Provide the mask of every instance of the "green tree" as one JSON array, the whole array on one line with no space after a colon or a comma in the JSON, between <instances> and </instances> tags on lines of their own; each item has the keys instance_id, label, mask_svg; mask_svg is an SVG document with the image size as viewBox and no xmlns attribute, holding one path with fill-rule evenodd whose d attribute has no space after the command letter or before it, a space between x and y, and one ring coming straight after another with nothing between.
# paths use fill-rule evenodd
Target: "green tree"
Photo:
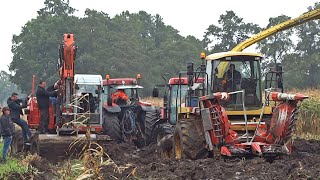
<instances>
[{"instance_id":1,"label":"green tree","mask_svg":"<svg viewBox=\"0 0 320 180\"><path fill-rule=\"evenodd\" d=\"M210 25L207 29L205 33L203 42L210 52L218 52L227 51L231 50L234 46L248 38L252 35L257 33L260 31L260 27L256 24L250 23L245 23L242 18L238 17L233 11L226 11L226 14L221 14L218 21L218 25Z\"/></svg>"},{"instance_id":2,"label":"green tree","mask_svg":"<svg viewBox=\"0 0 320 180\"><path fill-rule=\"evenodd\" d=\"M0 74L0 103L3 107L5 105L8 98L14 92L18 93L20 92L17 86L10 81L10 76L7 72L3 71L1 71Z\"/></svg>"},{"instance_id":3,"label":"green tree","mask_svg":"<svg viewBox=\"0 0 320 180\"><path fill-rule=\"evenodd\" d=\"M24 26L21 33L13 37L13 42L12 51L14 54L13 60L10 65L10 69L14 74L12 81L18 85L25 91L30 91L31 87L31 78L34 73L38 78L53 82L58 78L58 73L55 67L58 57L58 46L62 40L63 34L69 32L75 34L75 41L79 48L76 56L75 69L76 73L100 74L104 76L107 74L114 78L119 77L135 77L138 73L142 74L142 82L143 86L148 87L144 91L145 95L150 94L152 85L162 83L160 75L164 73L169 73L172 75L177 75L179 71L184 70L186 62L197 60L200 52L203 50L202 42L192 36L185 37L181 36L177 30L172 27L165 24L160 15L152 15L142 11L136 13L132 13L125 11L111 19L107 13L86 9L84 17L80 18L71 15L75 10L68 6L68 1L62 1L54 0L52 1L45 1L45 8L41 9L37 18L30 21Z\"/></svg>"},{"instance_id":4,"label":"green tree","mask_svg":"<svg viewBox=\"0 0 320 180\"><path fill-rule=\"evenodd\" d=\"M295 87L304 88L315 88L319 86L320 82L319 76L320 70L320 20L314 20L307 23L301 25L295 28L298 38L298 42L293 54L285 57L283 61L285 70L286 71L285 75L286 83L289 88ZM308 10L309 11L320 8L320 3L315 3L314 7L309 7Z\"/></svg>"},{"instance_id":5,"label":"green tree","mask_svg":"<svg viewBox=\"0 0 320 180\"><path fill-rule=\"evenodd\" d=\"M24 25L20 34L18 35L14 35L12 40L13 44L12 47L13 59L10 65L9 70L13 72L14 74L11 79L13 83L17 84L23 92L30 92L32 79L32 74L36 75L38 79L43 79L48 81L51 83L56 80L57 76L56 65L58 57L58 46L62 40L62 34L69 32L77 32L77 28L78 18L67 14L61 14L57 4L52 5L52 3L57 3L61 5L63 10L65 7L64 1L47 1L45 3L45 8L40 11L38 17L29 21ZM52 10L59 10L59 13L52 12Z\"/></svg>"},{"instance_id":6,"label":"green tree","mask_svg":"<svg viewBox=\"0 0 320 180\"><path fill-rule=\"evenodd\" d=\"M258 45L257 47L264 56L265 57L265 61L263 63L263 69L264 69L271 63L279 63L283 61L284 55L289 54L294 48L294 44L292 41L293 29L289 29L284 31L275 34L257 43ZM290 17L283 15L275 17L269 19L269 23L265 29L267 29L271 27L279 24L285 21L290 19Z\"/></svg>"}]
</instances>

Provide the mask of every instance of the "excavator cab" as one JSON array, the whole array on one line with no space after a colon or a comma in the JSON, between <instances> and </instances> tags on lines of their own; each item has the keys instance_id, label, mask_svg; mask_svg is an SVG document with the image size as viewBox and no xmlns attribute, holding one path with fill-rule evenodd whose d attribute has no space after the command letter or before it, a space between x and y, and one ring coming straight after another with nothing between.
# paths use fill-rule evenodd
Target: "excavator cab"
<instances>
[{"instance_id":1,"label":"excavator cab","mask_svg":"<svg viewBox=\"0 0 320 180\"><path fill-rule=\"evenodd\" d=\"M75 77L74 83L75 83L74 87L75 87L74 109L75 115L74 113L74 118L78 121L84 121L87 119L91 121L87 123L94 124L102 124L102 77L103 76L99 75L76 74Z\"/></svg>"}]
</instances>

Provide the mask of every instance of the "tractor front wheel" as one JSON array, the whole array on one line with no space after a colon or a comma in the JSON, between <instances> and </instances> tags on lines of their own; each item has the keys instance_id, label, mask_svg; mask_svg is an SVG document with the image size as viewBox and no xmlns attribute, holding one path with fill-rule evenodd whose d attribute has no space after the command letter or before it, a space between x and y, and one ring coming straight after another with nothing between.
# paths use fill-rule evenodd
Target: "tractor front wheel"
<instances>
[{"instance_id":1,"label":"tractor front wheel","mask_svg":"<svg viewBox=\"0 0 320 180\"><path fill-rule=\"evenodd\" d=\"M156 122L160 119L160 113L156 111L154 112L146 112L145 119L145 139L146 145L148 145L155 142L156 141L154 135L155 126Z\"/></svg>"},{"instance_id":2,"label":"tractor front wheel","mask_svg":"<svg viewBox=\"0 0 320 180\"><path fill-rule=\"evenodd\" d=\"M173 156L173 138L174 126L168 123L166 123L158 125L156 132L157 142L157 150L158 154L161 159L171 159Z\"/></svg>"},{"instance_id":3,"label":"tractor front wheel","mask_svg":"<svg viewBox=\"0 0 320 180\"><path fill-rule=\"evenodd\" d=\"M175 158L179 160L180 159L192 159L192 160L204 158L208 156L208 152L206 148L206 144L203 127L201 119L197 118L191 118L187 119L180 119L176 125L173 138L174 144L174 148Z\"/></svg>"},{"instance_id":4,"label":"tractor front wheel","mask_svg":"<svg viewBox=\"0 0 320 180\"><path fill-rule=\"evenodd\" d=\"M120 122L116 113L109 113L105 111L104 110L103 119L103 128L104 134L109 135L111 139L114 139L117 143L121 143L122 141L122 135L121 131Z\"/></svg>"}]
</instances>

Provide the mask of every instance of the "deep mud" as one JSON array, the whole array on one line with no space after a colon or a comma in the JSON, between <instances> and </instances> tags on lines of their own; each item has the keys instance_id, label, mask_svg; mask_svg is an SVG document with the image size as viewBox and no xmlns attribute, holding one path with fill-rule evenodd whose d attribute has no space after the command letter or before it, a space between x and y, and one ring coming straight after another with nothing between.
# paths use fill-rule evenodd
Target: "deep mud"
<instances>
[{"instance_id":1,"label":"deep mud","mask_svg":"<svg viewBox=\"0 0 320 180\"><path fill-rule=\"evenodd\" d=\"M278 159L271 163L267 162L263 158L245 159L214 159L210 158L197 160L193 161L189 160L182 160L178 161L174 160L160 160L155 153L156 146L149 147L144 150L138 151L131 145L126 144L114 145L106 147L106 151L118 166L123 165L132 165L131 169L136 168L136 176L141 179L253 179L320 179L320 141L308 141L297 139L294 143L294 152L292 156Z\"/></svg>"},{"instance_id":2,"label":"deep mud","mask_svg":"<svg viewBox=\"0 0 320 180\"><path fill-rule=\"evenodd\" d=\"M121 144L109 143L104 145L106 152L115 163L110 165L102 167L101 170L104 179L126 179L133 176L139 179L241 179L249 179L253 180L268 179L320 179L320 141L296 139L294 143L294 153L289 157L285 157L275 160L271 163L261 158L245 159L215 159L211 158L195 160L163 160L159 159L156 153L156 145L148 147L143 150L139 150L132 144ZM38 167L47 174L53 172L44 169L41 165L46 164L46 160L40 163L34 162L33 166ZM57 163L57 159L50 157L51 163ZM42 177L41 179L47 179Z\"/></svg>"}]
</instances>

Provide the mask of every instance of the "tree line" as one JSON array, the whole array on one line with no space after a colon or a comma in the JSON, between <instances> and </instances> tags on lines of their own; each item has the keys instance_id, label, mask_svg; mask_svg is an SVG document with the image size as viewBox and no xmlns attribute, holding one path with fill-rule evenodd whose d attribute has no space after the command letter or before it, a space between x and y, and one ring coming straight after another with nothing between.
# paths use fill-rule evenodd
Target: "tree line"
<instances>
[{"instance_id":1,"label":"tree line","mask_svg":"<svg viewBox=\"0 0 320 180\"><path fill-rule=\"evenodd\" d=\"M12 73L10 80L21 88L23 92L29 93L31 89L31 81L33 73L40 79L53 83L58 77L58 72L56 67L58 56L58 45L62 42L64 33L70 32L75 34L75 41L79 48L76 59L76 73L83 73L100 74L104 76L108 73L111 77L135 77L139 72L142 76L142 83L145 88L143 94L149 96L153 85L162 83L161 75L166 73L173 77L186 68L186 63L191 61L200 64L199 54L204 51L211 53L231 50L237 44L263 29L279 23L290 18L284 15L270 18L268 26L263 28L256 24L244 21L242 17L238 17L233 11L228 11L220 16L218 23L210 25L206 30L202 39L200 40L191 35L186 37L179 35L179 31L165 23L159 14L151 15L144 11L133 13L125 11L112 18L106 13L87 8L83 17L74 16L75 9L69 6L68 1L64 0L45 0L43 8L39 10L36 18L29 21L23 26L20 34L14 35L12 41L12 47L13 59L9 68ZM282 32L268 38L258 43L257 51L265 55L264 66L273 61L282 62L285 71L284 78L286 88L297 88L318 87L320 80L317 76L320 71L320 57L319 50L320 40L320 22L316 20ZM316 3L305 10L320 8L320 3ZM292 39L293 34L297 37L296 44Z\"/></svg>"}]
</instances>

